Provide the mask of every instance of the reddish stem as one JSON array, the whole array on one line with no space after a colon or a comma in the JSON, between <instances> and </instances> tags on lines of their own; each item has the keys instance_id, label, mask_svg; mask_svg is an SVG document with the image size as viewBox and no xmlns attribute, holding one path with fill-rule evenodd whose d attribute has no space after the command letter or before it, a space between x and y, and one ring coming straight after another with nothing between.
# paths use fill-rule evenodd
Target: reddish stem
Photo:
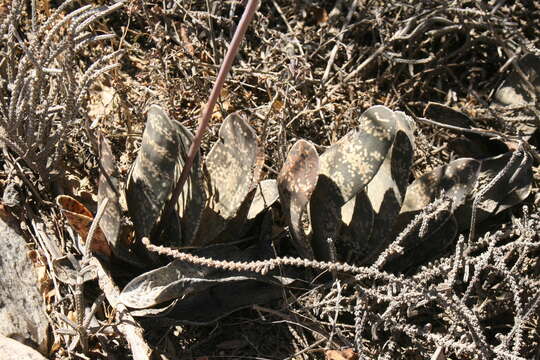
<instances>
[{"instance_id":1,"label":"reddish stem","mask_svg":"<svg viewBox=\"0 0 540 360\"><path fill-rule=\"evenodd\" d=\"M231 68L239 49L240 44L253 17L258 4L258 0L249 0L224 58L211 92L210 96L205 107L196 133L191 144L186 161L178 181L175 187L171 198L166 205L161 218L154 228L152 239L161 233L162 225L162 220L168 217L181 193L193 165L195 156L199 150L203 136L208 126L213 110L218 99L227 76Z\"/></svg>"}]
</instances>

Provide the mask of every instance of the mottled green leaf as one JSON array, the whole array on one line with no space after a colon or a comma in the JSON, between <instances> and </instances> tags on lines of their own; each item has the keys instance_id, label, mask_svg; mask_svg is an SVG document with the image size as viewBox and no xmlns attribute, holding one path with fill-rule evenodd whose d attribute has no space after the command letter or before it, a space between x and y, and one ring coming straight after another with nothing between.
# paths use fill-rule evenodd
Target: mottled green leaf
<instances>
[{"instance_id":1,"label":"mottled green leaf","mask_svg":"<svg viewBox=\"0 0 540 360\"><path fill-rule=\"evenodd\" d=\"M298 140L290 150L283 166L277 180L280 200L284 214L288 221L290 229L295 246L302 257L313 259L313 252L303 229L302 224L302 216L304 212L317 183L319 168L319 157L314 146L310 143L304 140Z\"/></svg>"},{"instance_id":2,"label":"mottled green leaf","mask_svg":"<svg viewBox=\"0 0 540 360\"><path fill-rule=\"evenodd\" d=\"M341 208L341 218L342 222L339 237L336 245L341 260L348 263L356 263L359 259L363 259L371 252L368 246L367 242L373 230L375 214L366 193L365 189L361 191Z\"/></svg>"},{"instance_id":3,"label":"mottled green leaf","mask_svg":"<svg viewBox=\"0 0 540 360\"><path fill-rule=\"evenodd\" d=\"M452 108L439 103L429 102L424 111L424 117L438 122L444 124L464 128L469 128L473 125L472 121L468 116L463 113Z\"/></svg>"},{"instance_id":4,"label":"mottled green leaf","mask_svg":"<svg viewBox=\"0 0 540 360\"><path fill-rule=\"evenodd\" d=\"M373 230L369 237L366 234L366 246L372 256L379 253L392 241L393 227L397 217L401 209L409 181L410 171L413 161L414 153L414 124L411 118L407 117L404 113L396 112L398 114L397 123L398 131L388 155L385 159L378 172L366 187L369 200L375 214Z\"/></svg>"},{"instance_id":5,"label":"mottled green leaf","mask_svg":"<svg viewBox=\"0 0 540 360\"><path fill-rule=\"evenodd\" d=\"M442 192L453 199L455 209L464 203L468 195L474 188L478 175L481 163L473 159L457 159L444 166L439 167L415 180L407 189L401 212L403 214L420 211L437 198L440 197Z\"/></svg>"},{"instance_id":6,"label":"mottled green leaf","mask_svg":"<svg viewBox=\"0 0 540 360\"><path fill-rule=\"evenodd\" d=\"M448 149L455 153L459 157L469 157L479 159L500 154L509 151L507 147L502 141L477 134L468 132L465 132L458 137L448 140ZM461 112L441 104L429 102L424 111L424 116L439 123L445 124L462 128L467 129L471 128L474 124L468 116Z\"/></svg>"},{"instance_id":7,"label":"mottled green leaf","mask_svg":"<svg viewBox=\"0 0 540 360\"><path fill-rule=\"evenodd\" d=\"M200 230L194 243L196 245L202 245L215 242L218 235L226 228L227 222L234 218L252 187L258 151L256 133L242 116L238 113L233 113L224 120L219 132L219 138L210 151L205 162L207 181L208 201L201 220L204 225Z\"/></svg>"},{"instance_id":8,"label":"mottled green leaf","mask_svg":"<svg viewBox=\"0 0 540 360\"><path fill-rule=\"evenodd\" d=\"M254 280L271 283L280 283L272 276L263 276L256 273L230 270L222 270L204 266L190 264L184 261L175 260L164 266L147 272L134 278L125 286L120 295L120 301L130 308L138 309L147 308L175 299L181 300L215 286L222 284L232 284L249 280ZM253 246L245 250L240 250L235 246L223 244L206 247L195 252L196 255L217 260L242 261L258 260L257 247Z\"/></svg>"},{"instance_id":9,"label":"mottled green leaf","mask_svg":"<svg viewBox=\"0 0 540 360\"><path fill-rule=\"evenodd\" d=\"M262 212L267 209L275 203L279 197L277 182L275 179L268 179L262 181L256 185L256 191L252 203L251 203L247 217L248 221L253 219Z\"/></svg>"},{"instance_id":10,"label":"mottled green leaf","mask_svg":"<svg viewBox=\"0 0 540 360\"><path fill-rule=\"evenodd\" d=\"M507 166L509 166L505 173L495 185L484 194L478 204L477 213L477 221L480 222L507 209L520 203L528 197L531 191L532 185L532 157L525 151L518 150L515 154L515 159L511 162L512 152L482 160L478 180L476 185L467 198L466 204L458 210L456 215L460 230L468 229L470 225L470 217L474 199L484 187L488 185L493 179L498 174Z\"/></svg>"},{"instance_id":11,"label":"mottled green leaf","mask_svg":"<svg viewBox=\"0 0 540 360\"><path fill-rule=\"evenodd\" d=\"M108 203L104 213L100 221L100 226L107 240L111 246L114 254L118 256L120 252L125 254L127 250L125 245L121 241L120 237L121 227L121 216L122 212L120 204L120 196L118 188L118 177L117 168L114 164L114 160L109 142L105 137L100 136L100 157L99 161L100 167L100 173L98 191L98 206L106 199L108 199Z\"/></svg>"},{"instance_id":12,"label":"mottled green leaf","mask_svg":"<svg viewBox=\"0 0 540 360\"><path fill-rule=\"evenodd\" d=\"M403 241L404 253L386 265L393 271L400 271L428 260L439 254L450 245L455 237L457 229L457 223L453 213L465 204L467 197L474 188L480 170L480 162L473 159L459 159L451 162L447 165L439 167L415 180L407 189L401 211L394 224L394 238L406 228L408 224L428 206L443 195L451 199L450 205L433 217L424 217L424 221L428 221L427 231L420 236L418 228Z\"/></svg>"},{"instance_id":13,"label":"mottled green leaf","mask_svg":"<svg viewBox=\"0 0 540 360\"><path fill-rule=\"evenodd\" d=\"M435 216L425 218L426 223L424 228L425 234L419 234L420 229L418 228L405 237L402 244L403 248L403 253L390 256L383 268L386 271L397 273L403 273L409 270L413 270L441 255L446 251L456 237L458 228L456 220L450 209L438 212Z\"/></svg>"},{"instance_id":14,"label":"mottled green leaf","mask_svg":"<svg viewBox=\"0 0 540 360\"><path fill-rule=\"evenodd\" d=\"M392 144L396 133L396 120L400 115L383 106L375 106L362 113L360 120L360 125L357 129L350 132L320 156L320 169L318 182L310 203L310 210L313 233L312 243L316 257L322 260L330 260L333 252L329 244L328 239L336 240L340 225L341 207L367 185L378 171Z\"/></svg>"},{"instance_id":15,"label":"mottled green leaf","mask_svg":"<svg viewBox=\"0 0 540 360\"><path fill-rule=\"evenodd\" d=\"M153 326L163 320L164 325L175 323L184 323L202 325L209 325L234 312L247 307L251 307L256 304L262 305L282 298L283 294L283 287L291 284L290 279L275 277L281 282L273 284L254 280L249 280L234 282L227 282L208 288L201 292L177 302L171 311L168 311L163 318L154 318L148 319ZM299 277L299 273L294 277Z\"/></svg>"},{"instance_id":16,"label":"mottled green leaf","mask_svg":"<svg viewBox=\"0 0 540 360\"><path fill-rule=\"evenodd\" d=\"M162 214L166 201L172 196L172 192L182 170L192 138L190 132L179 123L170 119L164 111L157 105L153 105L149 108L147 123L143 136L141 148L129 175L126 193L128 209L134 224L136 233L139 238L149 236L153 227ZM171 218L162 220L167 231L166 235L169 241L189 243L197 229L204 198L204 194L201 188L199 168L199 156L197 155L190 175L176 206L176 213L172 214Z\"/></svg>"}]
</instances>

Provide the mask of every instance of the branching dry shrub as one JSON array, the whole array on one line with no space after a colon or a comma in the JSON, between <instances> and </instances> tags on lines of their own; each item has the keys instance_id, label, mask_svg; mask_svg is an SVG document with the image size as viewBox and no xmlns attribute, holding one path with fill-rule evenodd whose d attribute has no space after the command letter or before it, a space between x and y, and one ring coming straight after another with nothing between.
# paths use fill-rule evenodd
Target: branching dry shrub
<instances>
[{"instance_id":1,"label":"branching dry shrub","mask_svg":"<svg viewBox=\"0 0 540 360\"><path fill-rule=\"evenodd\" d=\"M96 34L90 27L99 19L109 14L122 6L122 1L110 6L95 7L90 5L70 10L74 5L74 1L66 1L43 22L39 21L34 7L28 7L26 1L14 0L8 14L0 23L0 140L35 172L46 185L52 180L52 175L60 169L66 132L70 128L77 127L82 128L87 126L83 115L90 83L100 75L114 68L118 65L110 62L119 56L119 51L99 58L85 69L79 71L79 56L84 49L98 41L102 41L115 36L111 34ZM31 16L31 28L24 28Z\"/></svg>"}]
</instances>

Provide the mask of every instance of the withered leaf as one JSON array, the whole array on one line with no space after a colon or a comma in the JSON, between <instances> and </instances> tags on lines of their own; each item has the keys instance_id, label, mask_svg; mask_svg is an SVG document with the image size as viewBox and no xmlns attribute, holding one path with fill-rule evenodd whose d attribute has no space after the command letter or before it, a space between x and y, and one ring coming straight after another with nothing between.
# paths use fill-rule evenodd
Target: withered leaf
<instances>
[{"instance_id":1,"label":"withered leaf","mask_svg":"<svg viewBox=\"0 0 540 360\"><path fill-rule=\"evenodd\" d=\"M201 227L194 244L201 245L214 242L216 238L225 228L229 220L233 219L252 187L258 148L255 132L247 122L239 113L233 113L224 120L219 132L219 140L214 144L207 157L205 163L207 178L208 201L201 220L206 226Z\"/></svg>"},{"instance_id":2,"label":"withered leaf","mask_svg":"<svg viewBox=\"0 0 540 360\"><path fill-rule=\"evenodd\" d=\"M361 115L359 128L350 132L320 156L320 169L318 182L310 203L310 210L313 232L312 244L317 258L323 260L331 260L331 254L335 251L330 248L329 239L336 240L340 223L340 210L342 206L365 187L377 172L393 143L396 132L396 119L400 116L384 106L372 106Z\"/></svg>"},{"instance_id":3,"label":"withered leaf","mask_svg":"<svg viewBox=\"0 0 540 360\"><path fill-rule=\"evenodd\" d=\"M136 233L139 238L150 235L151 230L161 215L166 202L170 197L184 165L192 138L191 133L179 123L170 119L164 111L157 105L152 105L148 111L147 123L143 136L141 149L129 174L126 195L128 210L135 226ZM199 155L198 153L190 174L176 205L177 213L173 214L170 219L162 219L169 231L168 235L181 234L182 239L169 239L169 243L182 241L187 244L194 235L198 226L204 200L204 193L201 187L199 168Z\"/></svg>"},{"instance_id":4,"label":"withered leaf","mask_svg":"<svg viewBox=\"0 0 540 360\"><path fill-rule=\"evenodd\" d=\"M60 281L66 284L73 285L77 285L77 279L78 275L82 275L84 282L92 280L95 280L97 275L95 271L86 271L82 272L82 273L75 268L73 263L69 260L67 256L64 256L59 258L55 258L52 263L55 273L56 278Z\"/></svg>"},{"instance_id":5,"label":"withered leaf","mask_svg":"<svg viewBox=\"0 0 540 360\"><path fill-rule=\"evenodd\" d=\"M105 235L115 254L118 248L126 244L119 244L119 239L121 227L121 216L120 195L118 191L118 174L115 166L111 148L108 140L104 137L100 135L100 173L98 189L98 207L105 199L109 199L106 209L100 221L100 227Z\"/></svg>"},{"instance_id":6,"label":"withered leaf","mask_svg":"<svg viewBox=\"0 0 540 360\"><path fill-rule=\"evenodd\" d=\"M277 180L278 184L278 189L283 212L288 221L294 244L301 256L307 258L313 259L313 252L302 227L301 220L304 212L317 183L319 168L319 157L314 146L305 140L298 140L290 150L281 170Z\"/></svg>"},{"instance_id":7,"label":"withered leaf","mask_svg":"<svg viewBox=\"0 0 540 360\"><path fill-rule=\"evenodd\" d=\"M81 203L72 197L65 195L61 195L56 198L56 202L59 207L62 214L68 222L71 227L81 236L83 243L86 241L93 219L93 214ZM111 248L103 232L99 226L95 231L90 250L94 253L98 253L109 257L113 254Z\"/></svg>"},{"instance_id":8,"label":"withered leaf","mask_svg":"<svg viewBox=\"0 0 540 360\"><path fill-rule=\"evenodd\" d=\"M355 351L351 348L346 348L348 349L340 350L326 350L325 353L325 359L328 360L358 360L359 358L358 354L354 352Z\"/></svg>"}]
</instances>

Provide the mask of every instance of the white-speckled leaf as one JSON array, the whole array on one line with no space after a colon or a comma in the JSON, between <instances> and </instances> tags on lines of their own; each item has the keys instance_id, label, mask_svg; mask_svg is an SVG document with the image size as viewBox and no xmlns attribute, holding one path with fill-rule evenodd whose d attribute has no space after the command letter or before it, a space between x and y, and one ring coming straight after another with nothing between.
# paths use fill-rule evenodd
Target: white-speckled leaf
<instances>
[{"instance_id":1,"label":"white-speckled leaf","mask_svg":"<svg viewBox=\"0 0 540 360\"><path fill-rule=\"evenodd\" d=\"M455 160L446 165L439 167L415 180L407 189L401 212L403 214L409 212L420 211L440 196L442 191L453 199L454 203L454 209L460 206L465 202L466 198L474 188L479 172L480 166L480 162L476 160L467 158Z\"/></svg>"},{"instance_id":2,"label":"white-speckled leaf","mask_svg":"<svg viewBox=\"0 0 540 360\"><path fill-rule=\"evenodd\" d=\"M532 171L532 156L523 151L518 151L516 160L510 163L510 168L495 186L486 192L478 205L477 214L477 221L480 222L507 209L520 203L528 197L531 191L533 174ZM467 198L466 204L458 210L456 215L460 230L468 229L470 223L470 216L474 199L480 190L490 182L504 167L508 165L512 155L511 151L508 153L482 160L477 184Z\"/></svg>"},{"instance_id":3,"label":"white-speckled leaf","mask_svg":"<svg viewBox=\"0 0 540 360\"><path fill-rule=\"evenodd\" d=\"M255 132L244 118L238 113L233 113L224 120L219 132L219 138L210 151L205 161L206 173L208 177L206 181L208 194L208 201L201 220L203 224L196 238L195 245L202 245L214 242L216 237L223 231L229 221L234 218L252 187L258 149L256 136Z\"/></svg>"},{"instance_id":4,"label":"white-speckled leaf","mask_svg":"<svg viewBox=\"0 0 540 360\"><path fill-rule=\"evenodd\" d=\"M272 275L262 276L256 273L249 273L230 270L221 270L210 267L194 265L180 260L175 260L165 266L144 273L134 278L125 286L120 295L120 301L130 308L138 309L147 308L175 299L183 300L188 297L220 284L232 284L248 280L255 280L264 282L277 283ZM225 244L220 244L197 250L196 255L217 260L244 261L252 261L258 259L257 249L256 245L242 251L234 246Z\"/></svg>"},{"instance_id":5,"label":"white-speckled leaf","mask_svg":"<svg viewBox=\"0 0 540 360\"><path fill-rule=\"evenodd\" d=\"M371 255L380 253L392 240L393 226L400 211L409 181L410 171L413 162L414 152L414 124L411 118L400 112L395 112L398 114L397 123L398 130L391 148L381 167L377 173L366 187L367 196L375 214L374 221L373 230L371 234L367 234L361 239L365 241L365 247Z\"/></svg>"},{"instance_id":6,"label":"white-speckled leaf","mask_svg":"<svg viewBox=\"0 0 540 360\"><path fill-rule=\"evenodd\" d=\"M98 204L101 204L105 199L109 200L104 213L100 221L100 226L107 240L111 246L115 255L119 250L118 248L124 246L119 241L121 226L121 215L120 196L118 188L118 173L114 164L114 160L110 144L105 137L100 136L100 173L98 191Z\"/></svg>"},{"instance_id":7,"label":"white-speckled leaf","mask_svg":"<svg viewBox=\"0 0 540 360\"><path fill-rule=\"evenodd\" d=\"M452 213L450 208L426 219L425 233L421 236L418 228L407 235L402 244L403 248L402 254L395 254L389 257L388 262L383 266L383 270L399 274L402 274L408 271L413 270L422 265L445 253L448 248L453 242L457 234L458 226L455 218Z\"/></svg>"},{"instance_id":8,"label":"white-speckled leaf","mask_svg":"<svg viewBox=\"0 0 540 360\"><path fill-rule=\"evenodd\" d=\"M190 132L179 123L170 119L164 111L157 105L153 105L149 108L147 123L143 136L141 148L129 175L126 191L126 197L129 212L134 224L136 233L139 238L150 235L151 230L161 215L167 200L172 196L172 192L185 162L192 138ZM201 187L199 167L199 155L197 155L190 175L179 198L176 208L177 212L168 219L164 219L168 241L175 243L183 242L189 244L197 229L204 199L204 193ZM177 237L171 239L171 235Z\"/></svg>"},{"instance_id":9,"label":"white-speckled leaf","mask_svg":"<svg viewBox=\"0 0 540 360\"><path fill-rule=\"evenodd\" d=\"M310 203L310 210L313 233L312 244L317 258L323 260L330 260L333 250L329 248L328 238L332 238L335 242L339 230L341 207L367 185L378 171L392 144L396 133L396 121L400 115L383 106L372 106L361 115L359 128L351 131L321 155L320 160L320 169L318 182Z\"/></svg>"},{"instance_id":10,"label":"white-speckled leaf","mask_svg":"<svg viewBox=\"0 0 540 360\"><path fill-rule=\"evenodd\" d=\"M249 210L247 217L248 220L251 220L275 203L279 197L277 182L275 179L267 179L262 181L256 185L256 191L251 204Z\"/></svg>"},{"instance_id":11,"label":"white-speckled leaf","mask_svg":"<svg viewBox=\"0 0 540 360\"><path fill-rule=\"evenodd\" d=\"M129 246L127 242L127 234L122 228L122 209L120 203L120 199L117 168L114 163L114 158L112 153L110 144L105 137L100 136L100 173L98 189L98 204L101 204L105 199L109 200L106 208L99 225L102 231L111 247L113 253L117 258L129 263L136 265L140 265L134 253L130 252Z\"/></svg>"},{"instance_id":12,"label":"white-speckled leaf","mask_svg":"<svg viewBox=\"0 0 540 360\"><path fill-rule=\"evenodd\" d=\"M295 246L302 257L313 259L313 251L305 234L301 224L302 216L304 212L317 183L319 168L319 157L314 146L310 143L304 140L298 140L292 147L278 177L278 189L283 212L288 221L290 229Z\"/></svg>"},{"instance_id":13,"label":"white-speckled leaf","mask_svg":"<svg viewBox=\"0 0 540 360\"><path fill-rule=\"evenodd\" d=\"M367 242L373 229L375 214L366 193L365 189L361 191L341 208L341 218L342 222L336 247L337 247L340 260L349 263L355 263L359 260L367 256L370 252Z\"/></svg>"}]
</instances>

